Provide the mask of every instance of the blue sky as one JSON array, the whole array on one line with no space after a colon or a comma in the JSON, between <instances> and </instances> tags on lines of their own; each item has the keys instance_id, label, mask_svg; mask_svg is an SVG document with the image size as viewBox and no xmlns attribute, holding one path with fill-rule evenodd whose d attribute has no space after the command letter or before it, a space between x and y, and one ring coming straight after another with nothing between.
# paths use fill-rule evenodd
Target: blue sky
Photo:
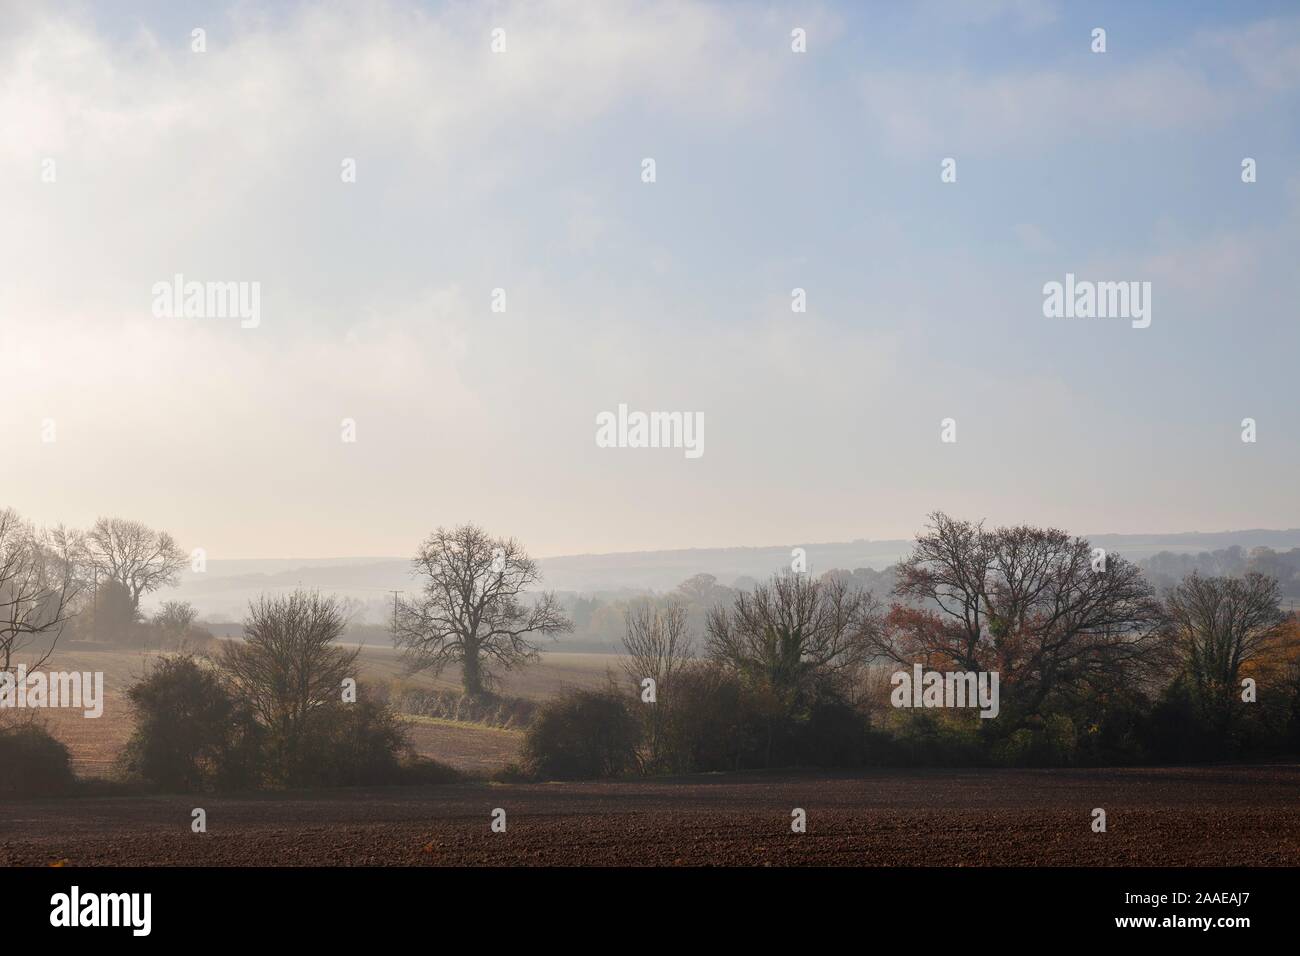
<instances>
[{"instance_id":1,"label":"blue sky","mask_svg":"<svg viewBox=\"0 0 1300 956\"><path fill-rule=\"evenodd\" d=\"M5 481L6 503L39 521L82 524L111 511L155 523L220 557L406 554L431 526L472 519L544 553L906 537L934 510L1099 533L1299 526L1297 413L1300 12L1291 4L988 2L895 4L134 4L0 7L0 107L11 120L0 153L0 332L13 359L0 426L25 453ZM708 451L696 461L667 450L596 448L594 416L617 405L704 413ZM174 275L262 283L263 324L152 317L148 289ZM1043 318L1041 286L1070 272L1087 279L1152 282L1152 324ZM808 313L790 313L791 288L807 289ZM340 183L341 158L357 158L357 183ZM790 52L791 28L807 29L808 53ZM493 287L509 293L504 316L487 309ZM358 442L339 443L341 418L357 421ZM938 441L944 417L957 419L957 444ZM207 53L190 52L189 31L208 30ZM940 183L942 158L957 159L957 183ZM1257 419L1258 442L1240 442L1242 418ZM507 30L507 53L490 53L492 28ZM1092 28L1107 30L1107 53L1089 51ZM1240 161L1257 160L1258 182L1241 183ZM640 182L642 158L656 159L657 182ZM44 159L58 161L58 183L40 182ZM40 441L45 420L57 422L58 441Z\"/></svg>"}]
</instances>

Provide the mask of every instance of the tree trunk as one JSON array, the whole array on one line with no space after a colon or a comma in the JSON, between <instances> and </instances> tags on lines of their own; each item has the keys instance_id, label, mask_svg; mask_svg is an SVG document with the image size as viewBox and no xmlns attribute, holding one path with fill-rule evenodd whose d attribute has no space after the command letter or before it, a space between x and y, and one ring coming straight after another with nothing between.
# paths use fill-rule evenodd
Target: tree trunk
<instances>
[{"instance_id":1,"label":"tree trunk","mask_svg":"<svg viewBox=\"0 0 1300 956\"><path fill-rule=\"evenodd\" d=\"M477 647L466 648L462 668L463 691L466 695L475 698L483 696L484 691L479 656Z\"/></svg>"}]
</instances>

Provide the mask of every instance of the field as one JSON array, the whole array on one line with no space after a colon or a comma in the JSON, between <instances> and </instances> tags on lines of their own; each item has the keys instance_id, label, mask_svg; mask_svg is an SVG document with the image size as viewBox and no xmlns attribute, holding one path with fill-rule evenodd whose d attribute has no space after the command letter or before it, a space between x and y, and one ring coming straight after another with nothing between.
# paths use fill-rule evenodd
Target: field
<instances>
[{"instance_id":1,"label":"field","mask_svg":"<svg viewBox=\"0 0 1300 956\"><path fill-rule=\"evenodd\" d=\"M83 776L111 776L115 760L132 732L132 720L122 692L133 680L148 672L153 652L117 650L86 650L83 645L74 650L60 650L49 666L54 670L104 672L106 696L103 717L85 720L80 711L51 710L42 714L52 732L69 747L75 772ZM473 725L414 719L408 721L409 736L416 753L442 761L470 775L487 776L516 758L521 737L520 733ZM605 682L607 669L617 669L620 660L614 655L570 653L545 653L539 663L520 671L503 675L501 690L504 694L542 700L569 686L597 686ZM401 680L411 685L453 689L459 686L459 673L452 668L436 679L425 675L404 676L398 654L389 647L366 646L361 650L361 680Z\"/></svg>"},{"instance_id":2,"label":"field","mask_svg":"<svg viewBox=\"0 0 1300 956\"><path fill-rule=\"evenodd\" d=\"M92 798L30 801L0 806L0 865L546 865L1013 865L1276 866L1300 864L1300 765L1111 770L884 770L853 774L751 773L626 782L508 785L486 783L228 797ZM808 811L807 833L792 834L789 815L796 806ZM207 810L208 834L190 833L191 808ZM490 832L490 813L499 806L507 811L507 832ZM1107 810L1107 833L1091 832L1091 812L1096 806Z\"/></svg>"},{"instance_id":3,"label":"field","mask_svg":"<svg viewBox=\"0 0 1300 956\"><path fill-rule=\"evenodd\" d=\"M1080 770L878 770L855 773L749 773L593 783L503 784L486 780L518 755L522 733L425 717L408 717L409 736L416 751L455 767L475 779L454 785L215 796L106 796L0 803L0 864L169 865L485 865L552 864L631 865L1300 865L1300 765ZM132 726L121 690L150 666L147 653L78 649L59 654L58 669L104 671L108 690L104 717L93 721L63 710L48 713L51 728L70 747L76 768L83 776L108 776ZM503 682L503 692L542 700L566 686L598 686L620 661L605 655L555 653ZM456 675L404 677L392 649L371 647L361 654L361 678L405 680L423 686L456 687ZM190 833L191 810L197 805L207 810L208 834ZM796 806L808 812L807 833L791 833L790 814ZM507 833L491 833L489 815L497 807L507 810ZM1107 833L1091 831L1092 810L1106 809Z\"/></svg>"}]
</instances>

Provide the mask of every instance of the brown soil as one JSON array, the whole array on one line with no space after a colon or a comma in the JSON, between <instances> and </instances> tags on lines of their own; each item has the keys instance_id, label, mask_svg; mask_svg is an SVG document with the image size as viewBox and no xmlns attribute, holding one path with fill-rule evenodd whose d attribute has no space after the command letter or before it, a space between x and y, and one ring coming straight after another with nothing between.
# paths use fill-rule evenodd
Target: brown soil
<instances>
[{"instance_id":1,"label":"brown soil","mask_svg":"<svg viewBox=\"0 0 1300 956\"><path fill-rule=\"evenodd\" d=\"M880 770L853 774L757 773L625 782L510 785L478 784L228 797L83 798L0 804L0 864L323 865L756 865L1291 865L1300 864L1300 764L1256 767L1080 770ZM190 833L190 810L197 805L207 809L208 834ZM797 806L808 811L807 833L790 833L790 813ZM507 810L507 833L490 832L490 814L497 806ZM1092 809L1107 810L1107 833L1091 831Z\"/></svg>"}]
</instances>

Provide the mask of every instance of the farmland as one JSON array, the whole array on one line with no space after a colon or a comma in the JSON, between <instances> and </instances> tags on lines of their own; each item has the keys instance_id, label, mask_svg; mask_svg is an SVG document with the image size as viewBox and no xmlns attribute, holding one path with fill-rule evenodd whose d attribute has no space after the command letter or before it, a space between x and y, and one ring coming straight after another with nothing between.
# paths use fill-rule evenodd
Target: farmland
<instances>
[{"instance_id":1,"label":"farmland","mask_svg":"<svg viewBox=\"0 0 1300 956\"><path fill-rule=\"evenodd\" d=\"M1010 865L1279 866L1300 864L1300 765L1114 770L880 770L852 773L751 773L583 783L454 785L220 796L36 800L7 804L0 816L0 864L19 865L667 865ZM807 810L807 833L791 833L789 817L794 806ZM192 807L207 809L208 833L190 833ZM1108 809L1108 832L1094 833L1089 823L1095 806ZM509 814L506 833L490 832L490 813L499 806Z\"/></svg>"}]
</instances>

